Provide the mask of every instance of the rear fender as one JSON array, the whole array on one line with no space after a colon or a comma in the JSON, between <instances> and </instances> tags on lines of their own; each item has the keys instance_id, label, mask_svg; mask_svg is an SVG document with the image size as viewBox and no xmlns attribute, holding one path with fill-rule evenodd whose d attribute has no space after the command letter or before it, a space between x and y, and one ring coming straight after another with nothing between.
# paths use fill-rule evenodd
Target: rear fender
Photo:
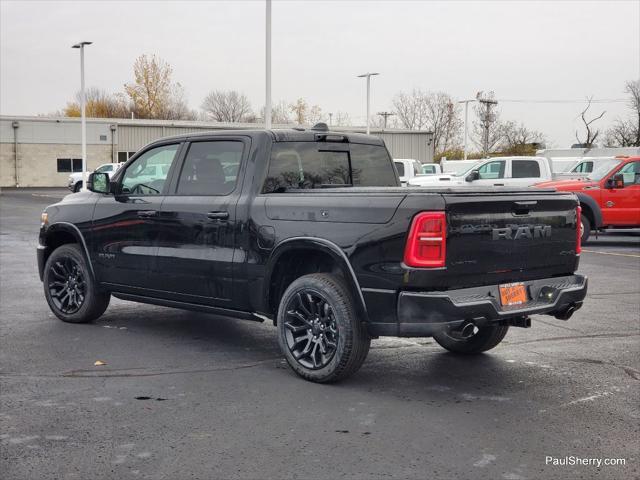
<instances>
[{"instance_id":1,"label":"rear fender","mask_svg":"<svg viewBox=\"0 0 640 480\"><path fill-rule=\"evenodd\" d=\"M293 237L280 242L273 251L267 264L263 295L264 307L266 312L269 308L269 300L271 297L271 290L272 279L278 263L286 253L296 250L310 250L324 253L331 257L340 270L344 278L356 304L355 306L359 315L366 321L368 321L368 317L364 298L354 271L344 251L337 245L329 240L313 237Z\"/></svg>"}]
</instances>

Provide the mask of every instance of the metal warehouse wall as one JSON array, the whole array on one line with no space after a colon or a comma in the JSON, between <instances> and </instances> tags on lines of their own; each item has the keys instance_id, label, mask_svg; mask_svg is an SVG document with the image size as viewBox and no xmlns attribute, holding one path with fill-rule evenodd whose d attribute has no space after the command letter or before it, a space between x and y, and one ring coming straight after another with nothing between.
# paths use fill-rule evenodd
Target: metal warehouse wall
<instances>
[{"instance_id":1,"label":"metal warehouse wall","mask_svg":"<svg viewBox=\"0 0 640 480\"><path fill-rule=\"evenodd\" d=\"M0 186L65 186L69 174L56 169L57 159L66 158L79 158L81 153L81 131L79 118L18 116L0 116ZM118 158L117 152L135 152L147 144L162 137L215 130L260 129L260 124L228 124L201 122L125 119L97 119L89 118L87 123L88 165L90 169ZM387 130L372 129L370 134L380 136L385 142L392 156L396 158L414 158L424 163L433 162L432 133L427 131ZM363 127L331 127L336 131L365 133ZM291 128L293 125L277 125L273 128Z\"/></svg>"}]
</instances>

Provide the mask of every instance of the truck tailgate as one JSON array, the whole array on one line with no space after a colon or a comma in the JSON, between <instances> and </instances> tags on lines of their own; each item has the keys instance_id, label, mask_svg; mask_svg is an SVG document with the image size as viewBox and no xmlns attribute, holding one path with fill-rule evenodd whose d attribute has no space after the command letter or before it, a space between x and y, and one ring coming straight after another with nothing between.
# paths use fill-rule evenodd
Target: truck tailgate
<instances>
[{"instance_id":1,"label":"truck tailgate","mask_svg":"<svg viewBox=\"0 0 640 480\"><path fill-rule=\"evenodd\" d=\"M566 275L574 272L578 266L579 258L576 254L576 197L569 193L530 189L452 190L439 192L444 201L447 221L446 256L446 268L407 268L403 283L405 289L424 291L463 288L485 285L492 285ZM400 215L413 215L425 210L423 193L416 191L409 194L398 210Z\"/></svg>"},{"instance_id":2,"label":"truck tailgate","mask_svg":"<svg viewBox=\"0 0 640 480\"><path fill-rule=\"evenodd\" d=\"M555 194L516 194L510 193L498 195L494 191L491 195L475 194L445 194L448 227L447 238L447 269L451 275L487 274L498 276L502 273L526 270L530 273L538 272L546 276L574 271L576 264L576 200L573 195Z\"/></svg>"}]
</instances>

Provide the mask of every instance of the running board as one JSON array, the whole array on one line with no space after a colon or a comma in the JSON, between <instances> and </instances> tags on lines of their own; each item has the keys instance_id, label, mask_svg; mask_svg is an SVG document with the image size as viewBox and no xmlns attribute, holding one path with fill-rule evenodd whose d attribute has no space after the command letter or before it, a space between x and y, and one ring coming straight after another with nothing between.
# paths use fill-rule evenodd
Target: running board
<instances>
[{"instance_id":1,"label":"running board","mask_svg":"<svg viewBox=\"0 0 640 480\"><path fill-rule=\"evenodd\" d=\"M206 305L178 301L120 292L111 292L114 297L124 300L174 308L193 311L197 311L216 315L260 322L264 322L264 319L251 313L247 312L228 309Z\"/></svg>"}]
</instances>

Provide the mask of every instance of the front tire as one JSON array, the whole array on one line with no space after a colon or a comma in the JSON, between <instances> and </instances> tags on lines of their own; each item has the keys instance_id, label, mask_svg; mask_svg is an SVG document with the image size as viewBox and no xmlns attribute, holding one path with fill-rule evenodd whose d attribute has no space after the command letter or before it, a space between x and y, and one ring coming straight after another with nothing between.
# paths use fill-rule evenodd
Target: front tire
<instances>
[{"instance_id":1,"label":"front tire","mask_svg":"<svg viewBox=\"0 0 640 480\"><path fill-rule=\"evenodd\" d=\"M450 352L462 354L478 354L494 348L503 340L508 331L509 327L500 325L474 327L477 329L470 337L464 338L458 335L454 331L444 330L434 335L433 338L437 343Z\"/></svg>"},{"instance_id":2,"label":"front tire","mask_svg":"<svg viewBox=\"0 0 640 480\"><path fill-rule=\"evenodd\" d=\"M82 182L77 182L74 187L74 193L77 193L81 191L82 186Z\"/></svg>"},{"instance_id":3,"label":"front tire","mask_svg":"<svg viewBox=\"0 0 640 480\"><path fill-rule=\"evenodd\" d=\"M44 270L43 281L45 296L51 310L60 320L71 323L85 323L96 319L101 316L109 305L110 294L99 290L95 281L92 276L86 260L78 244L65 244L54 250L47 260Z\"/></svg>"},{"instance_id":4,"label":"front tire","mask_svg":"<svg viewBox=\"0 0 640 480\"><path fill-rule=\"evenodd\" d=\"M289 365L298 375L307 380L320 383L336 382L353 374L360 368L368 353L371 340L363 323L357 316L354 302L346 286L339 277L329 274L310 274L296 279L285 291L280 302L277 319L278 339L280 347Z\"/></svg>"}]
</instances>

